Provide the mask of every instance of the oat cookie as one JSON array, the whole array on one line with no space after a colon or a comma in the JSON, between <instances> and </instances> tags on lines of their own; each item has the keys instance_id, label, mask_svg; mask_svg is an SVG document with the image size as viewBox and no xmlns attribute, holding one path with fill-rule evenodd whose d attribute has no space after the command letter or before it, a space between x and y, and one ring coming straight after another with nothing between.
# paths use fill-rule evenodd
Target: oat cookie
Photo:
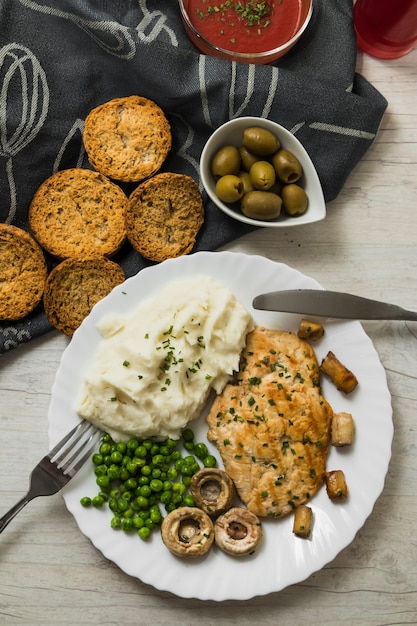
<instances>
[{"instance_id":1,"label":"oat cookie","mask_svg":"<svg viewBox=\"0 0 417 626\"><path fill-rule=\"evenodd\" d=\"M124 281L125 277L122 268L114 262L102 256L94 256L85 258L73 258L67 259L56 266L49 275L46 283L44 297L44 306L47 317L53 326L67 335L71 336L90 312L95 304L111 292L113 288Z\"/></svg>"},{"instance_id":2,"label":"oat cookie","mask_svg":"<svg viewBox=\"0 0 417 626\"><path fill-rule=\"evenodd\" d=\"M43 253L36 241L25 231L12 225L0 224L0 320L14 321L22 318L29 314L39 303L42 297L47 273L47 269Z\"/></svg>"},{"instance_id":3,"label":"oat cookie","mask_svg":"<svg viewBox=\"0 0 417 626\"><path fill-rule=\"evenodd\" d=\"M71 168L56 173L43 182L36 192L29 209L29 227L39 243L52 255L61 259L70 257L96 254L110 256L120 249L126 237L124 216L127 204L127 197L120 187L98 172L80 168Z\"/></svg>"},{"instance_id":4,"label":"oat cookie","mask_svg":"<svg viewBox=\"0 0 417 626\"><path fill-rule=\"evenodd\" d=\"M138 182L155 174L161 167L171 148L172 141L170 125L162 109L155 102L140 96L132 96L123 98L116 98L97 107L90 112L85 121L84 136L84 144L89 159L94 168L113 179L126 182Z\"/></svg>"},{"instance_id":5,"label":"oat cookie","mask_svg":"<svg viewBox=\"0 0 417 626\"><path fill-rule=\"evenodd\" d=\"M127 237L134 248L145 258L158 262L187 254L193 249L197 235L204 221L204 211L202 199L197 183L190 177L186 175L173 173L160 173L138 186L130 196L126 215Z\"/></svg>"}]
</instances>

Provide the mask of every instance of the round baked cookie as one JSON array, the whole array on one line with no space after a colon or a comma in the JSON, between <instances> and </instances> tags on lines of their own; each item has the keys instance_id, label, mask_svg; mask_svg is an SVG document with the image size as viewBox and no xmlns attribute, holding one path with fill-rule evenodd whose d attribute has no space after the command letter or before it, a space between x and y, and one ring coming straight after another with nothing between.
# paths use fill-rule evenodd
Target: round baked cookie
<instances>
[{"instance_id":1,"label":"round baked cookie","mask_svg":"<svg viewBox=\"0 0 417 626\"><path fill-rule=\"evenodd\" d=\"M0 223L0 320L14 321L22 318L29 314L39 303L43 295L47 271L45 260L41 249L35 240L24 230L14 226Z\"/></svg>"},{"instance_id":2,"label":"round baked cookie","mask_svg":"<svg viewBox=\"0 0 417 626\"><path fill-rule=\"evenodd\" d=\"M137 182L151 176L159 170L166 158L171 148L172 142L171 129L168 121L162 109L151 100L140 96L132 96L123 98L116 98L97 107L90 112L85 120L84 135L84 144L90 163L100 172L113 179L126 182Z\"/></svg>"},{"instance_id":3,"label":"round baked cookie","mask_svg":"<svg viewBox=\"0 0 417 626\"><path fill-rule=\"evenodd\" d=\"M103 256L95 256L83 258L70 258L63 261L54 268L49 275L46 282L44 296L44 308L48 319L53 326L67 335L71 336L90 312L95 304L111 292L113 288L125 280L124 272L119 265Z\"/></svg>"},{"instance_id":4,"label":"round baked cookie","mask_svg":"<svg viewBox=\"0 0 417 626\"><path fill-rule=\"evenodd\" d=\"M96 254L110 256L120 249L126 238L125 221L125 213L127 205L127 196L117 185L98 172L79 168L70 168L56 173L43 182L33 197L29 210L29 227L39 243L52 255L61 259L70 257Z\"/></svg>"},{"instance_id":5,"label":"round baked cookie","mask_svg":"<svg viewBox=\"0 0 417 626\"><path fill-rule=\"evenodd\" d=\"M173 173L160 173L139 185L130 195L126 215L127 237L133 247L144 257L150 260L159 262L169 258L177 257L188 254L193 249L197 235L204 221L204 211L202 199L197 183L190 177L186 175Z\"/></svg>"}]
</instances>

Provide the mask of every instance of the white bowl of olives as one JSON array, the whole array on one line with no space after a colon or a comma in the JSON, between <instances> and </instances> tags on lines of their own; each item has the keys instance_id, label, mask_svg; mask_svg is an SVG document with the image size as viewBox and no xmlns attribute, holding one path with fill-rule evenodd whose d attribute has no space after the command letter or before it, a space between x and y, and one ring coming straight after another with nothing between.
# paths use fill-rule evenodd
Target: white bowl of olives
<instances>
[{"instance_id":1,"label":"white bowl of olives","mask_svg":"<svg viewBox=\"0 0 417 626\"><path fill-rule=\"evenodd\" d=\"M256 117L240 117L227 122L214 131L202 151L200 162L200 174L202 183L209 197L218 208L234 219L251 225L263 227L286 227L310 223L322 220L326 215L326 206L321 185L315 168L306 150L294 135L282 126L268 119Z\"/></svg>"}]
</instances>

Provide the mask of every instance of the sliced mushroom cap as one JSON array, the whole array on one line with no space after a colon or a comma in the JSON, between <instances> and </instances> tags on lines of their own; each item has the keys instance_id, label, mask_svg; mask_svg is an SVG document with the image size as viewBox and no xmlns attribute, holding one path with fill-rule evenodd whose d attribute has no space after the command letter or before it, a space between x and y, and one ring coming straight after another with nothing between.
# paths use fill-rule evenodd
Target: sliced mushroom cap
<instances>
[{"instance_id":1,"label":"sliced mushroom cap","mask_svg":"<svg viewBox=\"0 0 417 626\"><path fill-rule=\"evenodd\" d=\"M187 556L191 557L203 555L209 550L214 540L214 531L213 524L209 516L203 511L195 507L181 507L172 511L166 516L161 525L161 534L163 542L172 553L178 556Z\"/></svg>"},{"instance_id":2,"label":"sliced mushroom cap","mask_svg":"<svg viewBox=\"0 0 417 626\"><path fill-rule=\"evenodd\" d=\"M219 517L218 517L214 525L215 541L218 546L226 553L236 556L242 556L253 552L259 544L263 534L262 525L258 517L253 513L245 509L238 507L234 507Z\"/></svg>"},{"instance_id":3,"label":"sliced mushroom cap","mask_svg":"<svg viewBox=\"0 0 417 626\"><path fill-rule=\"evenodd\" d=\"M232 505L236 493L233 481L224 470L213 468L205 468L200 470L193 475L190 486L190 491L194 498L196 505L202 509L210 516L218 515L228 510Z\"/></svg>"}]
</instances>

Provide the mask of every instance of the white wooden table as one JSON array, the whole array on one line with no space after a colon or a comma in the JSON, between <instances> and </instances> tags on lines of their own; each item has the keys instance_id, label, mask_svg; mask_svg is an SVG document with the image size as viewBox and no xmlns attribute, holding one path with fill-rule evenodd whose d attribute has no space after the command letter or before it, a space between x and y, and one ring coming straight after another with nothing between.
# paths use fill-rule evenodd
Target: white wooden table
<instances>
[{"instance_id":1,"label":"white wooden table","mask_svg":"<svg viewBox=\"0 0 417 626\"><path fill-rule=\"evenodd\" d=\"M50 625L101 624L233 624L285 625L318 624L322 626L404 624L417 624L417 350L416 323L399 322L368 322L362 324L373 341L387 375L393 406L394 436L391 461L384 489L371 515L353 542L322 570L301 583L274 594L244 602L215 603L181 599L148 586L128 576L103 557L81 533L60 496L40 498L29 504L0 536L0 624ZM389 106L376 142L352 173L338 198L329 204L326 221L290 230L262 229L224 247L229 250L263 255L287 264L318 280L325 287L390 301L417 311L417 49L398 61L381 61L359 54L357 69L387 97ZM56 331L0 358L0 515L25 493L31 468L47 450L47 414L52 382L67 339Z\"/></svg>"}]
</instances>

